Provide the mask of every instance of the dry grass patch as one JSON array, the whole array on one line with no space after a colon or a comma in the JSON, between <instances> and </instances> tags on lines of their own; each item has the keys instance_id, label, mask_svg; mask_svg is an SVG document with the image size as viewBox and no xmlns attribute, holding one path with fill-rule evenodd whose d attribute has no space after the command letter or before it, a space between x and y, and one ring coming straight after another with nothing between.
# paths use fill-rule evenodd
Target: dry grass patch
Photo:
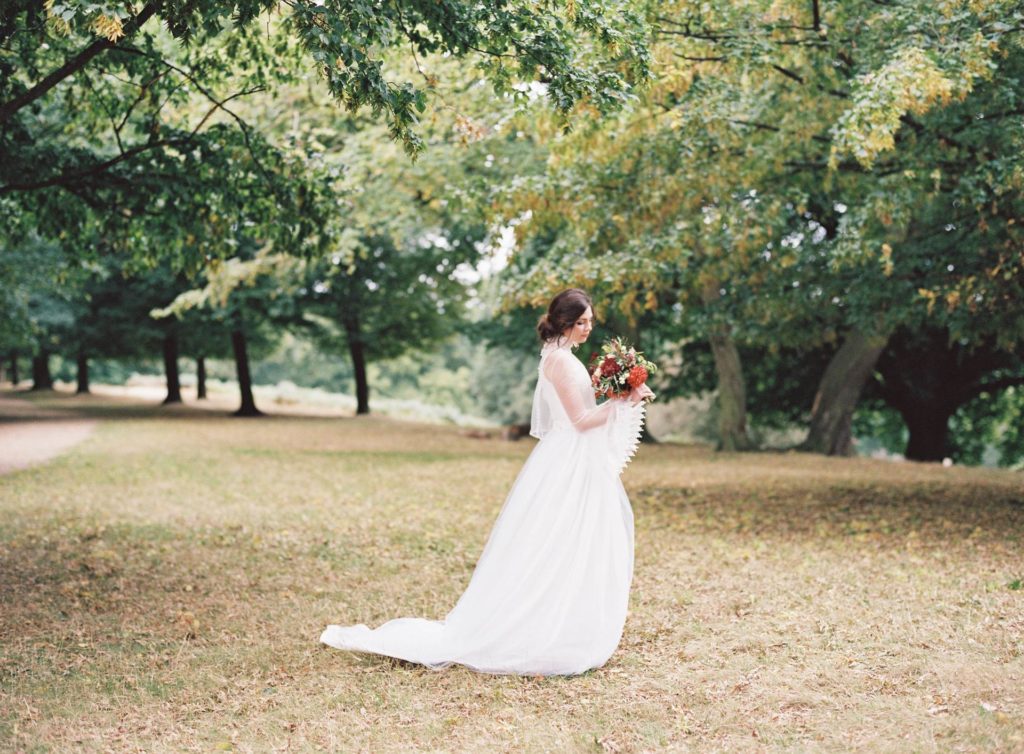
<instances>
[{"instance_id":1,"label":"dry grass patch","mask_svg":"<svg viewBox=\"0 0 1024 754\"><path fill-rule=\"evenodd\" d=\"M438 673L390 660L323 649L316 639L327 622L376 622L404 615L442 617L463 590L490 526L532 444L466 438L456 429L374 419L275 417L256 421L92 399L84 412L107 419L87 442L51 464L0 478L0 749L19 751L733 751L1024 752L1024 478L1014 473L788 455L717 455L700 448L646 447L624 476L637 518L637 559L631 611L621 647L606 667L578 678L492 677L457 668Z\"/></svg>"}]
</instances>

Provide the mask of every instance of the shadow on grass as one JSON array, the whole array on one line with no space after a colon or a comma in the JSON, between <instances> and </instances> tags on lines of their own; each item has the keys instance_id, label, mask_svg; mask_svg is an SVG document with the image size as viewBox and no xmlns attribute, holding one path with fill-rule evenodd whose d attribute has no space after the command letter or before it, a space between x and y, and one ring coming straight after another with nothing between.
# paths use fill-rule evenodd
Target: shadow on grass
<instances>
[{"instance_id":1,"label":"shadow on grass","mask_svg":"<svg viewBox=\"0 0 1024 754\"><path fill-rule=\"evenodd\" d=\"M994 540L1018 543L1024 542L1024 479L1020 487L988 486L966 480L900 482L890 479L883 481L823 481L801 480L775 481L755 492L747 485L722 484L696 488L646 487L631 496L634 508L648 526L678 529L693 535L814 541L839 538L851 542L871 542L901 547L910 538L920 544L936 546Z\"/></svg>"},{"instance_id":2,"label":"shadow on grass","mask_svg":"<svg viewBox=\"0 0 1024 754\"><path fill-rule=\"evenodd\" d=\"M75 418L120 421L165 419L170 420L221 420L225 418L242 418L246 419L304 421L346 420L354 417L332 414L282 413L263 413L255 417L238 417L234 415L235 407L208 407L187 403L140 402L138 398L88 394L82 395L57 391L5 390L0 392L0 399L5 398L17 400L26 404L24 409L6 410L4 405L0 403L0 423L63 421Z\"/></svg>"}]
</instances>

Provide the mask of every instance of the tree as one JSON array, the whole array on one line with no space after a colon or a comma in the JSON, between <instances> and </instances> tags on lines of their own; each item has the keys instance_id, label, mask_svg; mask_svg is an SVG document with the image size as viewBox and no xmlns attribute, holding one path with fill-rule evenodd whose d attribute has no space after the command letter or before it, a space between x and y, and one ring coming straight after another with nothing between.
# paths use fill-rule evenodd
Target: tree
<instances>
[{"instance_id":1,"label":"tree","mask_svg":"<svg viewBox=\"0 0 1024 754\"><path fill-rule=\"evenodd\" d=\"M17 377L16 353L21 350L31 353L32 390L49 390L53 388L53 379L50 370L50 356L62 345L62 338L72 318L71 301L80 284L80 277L75 269L67 264L58 247L35 236L29 236L21 243L0 249L0 330L0 343L10 350L14 364L13 377Z\"/></svg>"},{"instance_id":2,"label":"tree","mask_svg":"<svg viewBox=\"0 0 1024 754\"><path fill-rule=\"evenodd\" d=\"M267 248L255 252L250 241L241 246L250 259L237 257L209 267L205 274L205 286L183 291L163 307L154 308L151 313L155 319L177 323L188 317L201 317L207 326L218 322L229 334L240 390L240 406L234 415L242 417L253 417L262 415L256 406L253 393L250 364L250 348L254 340L262 349L272 340L275 329L294 319L293 292L282 285L298 262L285 254L271 254Z\"/></svg>"},{"instance_id":3,"label":"tree","mask_svg":"<svg viewBox=\"0 0 1024 754\"><path fill-rule=\"evenodd\" d=\"M954 454L954 444L949 438L950 420L961 407L983 394L996 395L1010 387L1024 385L1024 364L1019 355L998 348L992 339L985 342L952 339L948 330L925 328L899 331L879 360L874 392L901 415L909 432L905 454L908 459L922 461L937 461Z\"/></svg>"},{"instance_id":4,"label":"tree","mask_svg":"<svg viewBox=\"0 0 1024 754\"><path fill-rule=\"evenodd\" d=\"M299 305L315 339L329 350L347 349L353 366L358 415L369 413L369 389L366 370L368 361L397 356L411 348L425 349L453 332L461 317L460 308L465 295L464 287L455 276L455 269L466 253L457 248L464 244L472 248L469 240L427 233L420 237L394 237L387 227L366 229L347 256L340 254L311 263L306 267Z\"/></svg>"},{"instance_id":5,"label":"tree","mask_svg":"<svg viewBox=\"0 0 1024 754\"><path fill-rule=\"evenodd\" d=\"M30 293L33 286L39 282L34 278L40 269L28 262L33 252L20 247L0 249L0 351L8 361L12 384L17 385L20 380L18 354L31 350L33 334L29 308Z\"/></svg>"},{"instance_id":6,"label":"tree","mask_svg":"<svg viewBox=\"0 0 1024 754\"><path fill-rule=\"evenodd\" d=\"M207 389L206 358L234 358L234 349L231 343L231 334L222 318L215 312L205 309L193 309L183 316L181 326L181 353L193 357L196 363L196 399L202 400L207 398Z\"/></svg>"},{"instance_id":7,"label":"tree","mask_svg":"<svg viewBox=\"0 0 1024 754\"><path fill-rule=\"evenodd\" d=\"M1014 303L1020 244L1013 222L1020 196L1019 104L1014 91L1021 67L1020 7L1004 2L920 6L863 2L829 5L768 1L718 6L665 3L654 5L656 82L636 106L598 127L578 129L576 138L562 139L544 179L517 185L506 202L508 217L529 210L531 232L559 236L550 253L513 287L517 300L540 299L567 278L608 292L623 308L637 313L675 291L684 309L702 312L681 321L697 327L678 336L716 338L721 349L760 342L815 351L830 342L844 342L823 374L810 414L809 447L826 452L848 452L852 410L882 348L896 328L927 310L937 319L966 319L935 304L986 308L1002 326L1004 340L1020 338L1019 309ZM720 400L742 405L738 360L721 358ZM743 411L730 411L724 436L741 431ZM938 273L949 269L958 273L943 280Z\"/></svg>"},{"instance_id":8,"label":"tree","mask_svg":"<svg viewBox=\"0 0 1024 754\"><path fill-rule=\"evenodd\" d=\"M390 135L414 155L424 147L416 125L438 83L422 69L420 56L478 54L481 68L503 95L521 97L520 81L543 76L551 100L564 113L584 99L602 109L615 108L627 94L631 81L647 74L641 27L624 7L578 5L564 14L521 2L493 5L412 3L368 10L336 3L290 5L282 18L267 19L267 36L254 21L268 3L201 3L184 9L153 1L134 13L114 4L69 1L40 8L20 2L0 10L0 39L10 43L0 95L0 212L7 220L5 237L15 240L33 232L64 239L69 259L96 260L97 249L109 248L126 257L128 273L169 262L172 270L199 273L214 260L232 258L245 241L299 255L322 250L324 218L311 211L323 204L312 194L329 187L309 185L305 158L294 159L264 139L236 109L243 100L275 84L296 80L300 48L311 56L330 93L354 112L365 105L387 122ZM232 327L245 404L252 401L246 386L248 322L237 312ZM176 399L177 336L172 322L163 340L171 401ZM413 51L404 82L395 83L392 60L406 58L409 42ZM230 33L220 21L231 14L237 25ZM154 27L154 17L162 21L169 34ZM82 348L83 378L88 362Z\"/></svg>"},{"instance_id":9,"label":"tree","mask_svg":"<svg viewBox=\"0 0 1024 754\"><path fill-rule=\"evenodd\" d=\"M0 206L10 237L32 231L76 241L67 251L85 258L114 225L122 231L121 251L149 263L161 256L195 273L209 257L229 258L233 249L205 239L223 217L200 184L207 182L264 184L279 222L267 224L265 237L296 253L313 233L303 225L302 176L289 176L275 152L235 110L239 101L282 81L294 80L306 55L334 98L354 112L365 106L387 122L389 134L414 155L424 147L416 127L437 82L419 68L420 55L475 56L500 93L518 94L520 82L543 76L555 106L566 112L583 99L602 108L616 107L628 94L630 77L643 79L647 67L641 27L623 5L581 3L564 13L518 1L494 4L416 2L360 8L347 3L202 2L179 7L154 0L134 12L120 3L67 0L41 8L25 1L7 5L0 13L0 41L8 46L0 92ZM389 60L411 58L417 70L411 81L395 81ZM238 151L246 151L249 167L240 167ZM176 224L181 233L166 232Z\"/></svg>"},{"instance_id":10,"label":"tree","mask_svg":"<svg viewBox=\"0 0 1024 754\"><path fill-rule=\"evenodd\" d=\"M629 84L621 70L642 76L647 72L642 23L622 5L577 3L562 14L517 1L491 4L417 2L363 7L329 0L323 3L301 2L289 3L280 27L303 46L336 99L353 110L364 105L386 116L391 132L413 152L422 146L412 130L426 104L427 93L408 82L397 84L386 79L382 62L383 52L413 47L413 54L481 55L480 65L501 91L511 91L514 82L546 76L555 104L566 110L584 98L606 108L618 104ZM261 0L225 3L207 0L183 8L153 0L134 13L117 3L68 0L48 6L45 15L31 2L8 4L0 18L4 41L14 39L23 69L11 80L0 108L0 123L7 122L99 58L126 65L133 54L157 52L152 35L144 31L151 18L158 18L176 39L200 45L227 33L225 21L232 21L231 43L249 52L258 51L257 61L267 67L273 63L251 32L260 13L278 10L278 4ZM580 40L592 40L612 58L607 70L589 65ZM63 56L66 61L34 81L28 74L45 69L45 59ZM276 40L278 53L286 51L287 38ZM56 55L44 55L51 44L57 48ZM223 73L224 63L210 73Z\"/></svg>"}]
</instances>

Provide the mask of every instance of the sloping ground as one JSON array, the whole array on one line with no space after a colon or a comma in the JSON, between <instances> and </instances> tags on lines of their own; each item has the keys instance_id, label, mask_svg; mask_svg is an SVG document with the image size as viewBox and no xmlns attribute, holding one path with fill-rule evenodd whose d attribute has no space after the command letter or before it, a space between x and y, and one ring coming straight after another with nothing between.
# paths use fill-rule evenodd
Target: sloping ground
<instances>
[{"instance_id":1,"label":"sloping ground","mask_svg":"<svg viewBox=\"0 0 1024 754\"><path fill-rule=\"evenodd\" d=\"M86 413L105 419L90 439L48 464L0 477L0 749L19 751L363 751L1024 752L1024 476L1010 472L784 454L720 455L699 447L644 446L623 477L636 510L636 568L630 614L621 646L606 667L576 679L492 677L454 668L442 673L319 647L316 639L326 623L376 623L397 616L443 617L462 591L502 502L533 443L473 439L457 429L369 418L274 417L252 420L94 399Z\"/></svg>"}]
</instances>

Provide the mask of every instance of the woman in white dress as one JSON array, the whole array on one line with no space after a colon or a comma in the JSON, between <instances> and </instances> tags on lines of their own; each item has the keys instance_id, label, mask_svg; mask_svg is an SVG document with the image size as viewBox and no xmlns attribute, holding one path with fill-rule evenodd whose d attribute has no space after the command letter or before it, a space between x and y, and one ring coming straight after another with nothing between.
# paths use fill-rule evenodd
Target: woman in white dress
<instances>
[{"instance_id":1,"label":"woman in white dress","mask_svg":"<svg viewBox=\"0 0 1024 754\"><path fill-rule=\"evenodd\" d=\"M457 663L481 672L556 675L578 674L603 665L618 646L624 625L633 566L633 515L619 475L638 445L644 414L643 399L654 395L645 385L626 398L613 398L598 406L586 367L570 351L588 338L594 322L591 300L582 290L568 289L555 297L537 327L542 343L530 433L540 439L513 484L465 592L443 621L408 618L394 619L373 630L364 625L326 627L320 642L341 649L391 656L438 669Z\"/></svg>"}]
</instances>

